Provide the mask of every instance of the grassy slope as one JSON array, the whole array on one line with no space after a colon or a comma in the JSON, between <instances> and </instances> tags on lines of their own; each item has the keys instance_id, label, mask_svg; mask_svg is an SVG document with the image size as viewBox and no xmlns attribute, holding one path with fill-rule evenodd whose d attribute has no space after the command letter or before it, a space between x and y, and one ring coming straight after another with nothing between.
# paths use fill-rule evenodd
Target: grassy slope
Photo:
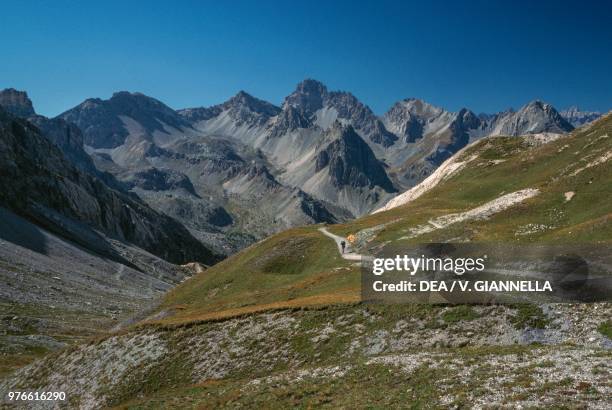
<instances>
[{"instance_id":1,"label":"grassy slope","mask_svg":"<svg viewBox=\"0 0 612 410\"><path fill-rule=\"evenodd\" d=\"M478 152L478 157L459 173L410 204L384 213L372 215L353 222L335 227L334 232L341 234L357 231L364 228L394 221L380 233L372 245L389 240L397 240L405 235L408 227L424 223L432 217L468 210L504 194L526 188L538 188L542 192L538 196L498 214L488 220L466 222L416 238L412 242L441 241L467 234L468 239L476 241L502 241L523 242L546 241L562 242L571 241L609 241L612 237L612 161L586 169L575 176L571 175L574 171L608 152L612 151L612 118L608 117L589 129L579 130L569 136L536 148L530 148L524 139L508 137L483 140L464 154L464 158ZM530 235L516 236L517 228L532 223L555 227ZM564 193L571 191L577 193L571 201L565 202ZM495 165L494 160L505 161ZM603 134L611 137L600 138Z\"/></svg>"},{"instance_id":2,"label":"grassy slope","mask_svg":"<svg viewBox=\"0 0 612 410\"><path fill-rule=\"evenodd\" d=\"M540 147L531 147L524 138L502 137L483 140L463 154L468 157L475 153L479 156L461 171L410 204L383 213L371 215L348 223L331 227L336 234L348 234L383 224L387 224L367 246L371 248L388 241L436 242L459 237L473 241L550 242L610 242L612 234L612 160L586 169L573 176L573 172L612 151L612 116L608 116L589 128L581 129L568 136ZM332 241L319 233L315 225L286 231L262 241L187 281L168 294L161 308L170 314L160 321L170 323L217 318L274 308L349 302L357 301L359 297L359 269L340 258ZM535 197L483 221L468 221L409 240L400 240L410 227L424 223L432 217L468 210L502 195L525 188L537 188L542 192ZM517 230L530 224L546 225L546 229L527 235L516 235ZM571 201L565 202L564 192L576 192Z\"/></svg>"},{"instance_id":3,"label":"grassy slope","mask_svg":"<svg viewBox=\"0 0 612 410\"><path fill-rule=\"evenodd\" d=\"M383 306L372 305L342 306L359 300L360 269L339 257L334 243L313 226L289 230L259 242L178 286L165 297L155 326L127 330L118 336L101 340L112 346L120 364L128 358L143 360L123 374L115 375L106 350L91 348L96 342L56 359L52 355L32 376L41 386L58 365L63 372L68 362L83 372L82 380L97 374L97 366L78 366L80 362L104 361L118 383L109 389L106 404L120 408L321 407L367 408L373 403L392 408L463 407L490 402L492 393L502 392L506 405L522 401L530 406L542 397L562 407L580 407L594 401L605 407L608 351L581 349L595 327L604 335L609 329L605 307L572 306L562 319L580 314L571 333L586 339L558 346L513 345L514 330L547 328L548 320L538 306L443 307L427 305ZM574 177L567 176L574 169L612 150L612 138L597 139L604 134L612 135L612 122L609 118L594 127L539 148L528 148L520 138L497 138L474 146L481 158L437 188L407 206L329 228L335 232L346 234L388 223L366 247L401 238L409 227L426 222L429 218L470 209L506 193L528 187L541 189L541 195L485 221L463 223L416 240L445 240L469 233L470 240L555 241L579 240L611 241L611 162L586 170ZM393 365L383 365L375 361L379 352L387 356L395 352L409 364L422 359L413 371L400 371ZM318 308L286 310L275 315L257 315L222 321L211 320L264 310L314 305ZM556 227L530 236L515 236L517 227L531 223L545 223ZM149 350L147 340L167 345L167 353L149 361L142 359ZM298 382L299 371L314 371L318 368L342 372L337 376L305 377ZM511 336L506 346L506 339L487 345L498 332ZM563 194L571 189L577 195L566 203ZM579 329L594 315L598 320ZM225 365L227 373L213 374ZM69 370L65 378L73 380L75 375ZM441 336L440 343L426 344ZM37 387L27 378L24 385ZM493 165L492 159L507 160Z\"/></svg>"},{"instance_id":4,"label":"grassy slope","mask_svg":"<svg viewBox=\"0 0 612 410\"><path fill-rule=\"evenodd\" d=\"M170 309L175 313L163 322L178 322L216 318L254 312L259 310L297 306L354 302L358 300L359 290L359 268L351 265L340 257L332 241L317 231L317 227L313 226L289 230L273 236L250 247L216 265L179 286L169 293L162 305L162 309Z\"/></svg>"}]
</instances>

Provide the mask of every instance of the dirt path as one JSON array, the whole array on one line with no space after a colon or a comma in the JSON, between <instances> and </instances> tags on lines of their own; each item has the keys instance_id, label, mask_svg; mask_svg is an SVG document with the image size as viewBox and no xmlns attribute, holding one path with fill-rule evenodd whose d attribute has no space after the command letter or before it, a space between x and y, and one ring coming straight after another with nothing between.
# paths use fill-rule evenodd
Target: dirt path
<instances>
[{"instance_id":1,"label":"dirt path","mask_svg":"<svg viewBox=\"0 0 612 410\"><path fill-rule=\"evenodd\" d=\"M349 243L346 238L333 234L323 227L318 229L326 236L333 239L336 243L339 252L342 258L349 260L358 261L362 261L362 255L352 252ZM342 251L341 241L345 241L346 247L344 254Z\"/></svg>"}]
</instances>

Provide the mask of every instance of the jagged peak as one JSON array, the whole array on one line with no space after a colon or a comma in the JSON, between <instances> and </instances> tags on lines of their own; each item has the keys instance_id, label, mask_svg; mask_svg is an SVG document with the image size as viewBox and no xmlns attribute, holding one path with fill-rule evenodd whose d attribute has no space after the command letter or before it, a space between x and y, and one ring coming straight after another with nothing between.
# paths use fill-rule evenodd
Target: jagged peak
<instances>
[{"instance_id":1,"label":"jagged peak","mask_svg":"<svg viewBox=\"0 0 612 410\"><path fill-rule=\"evenodd\" d=\"M32 102L28 96L27 92L14 89L15 88L8 88L0 91L0 104L9 112L19 117L28 117L36 114Z\"/></svg>"},{"instance_id":2,"label":"jagged peak","mask_svg":"<svg viewBox=\"0 0 612 410\"><path fill-rule=\"evenodd\" d=\"M546 106L550 106L550 105L539 99L535 99L526 104L523 108L534 107L540 108L542 109L546 107Z\"/></svg>"},{"instance_id":3,"label":"jagged peak","mask_svg":"<svg viewBox=\"0 0 612 410\"><path fill-rule=\"evenodd\" d=\"M307 78L297 84L295 92L308 93L318 93L319 95L323 95L327 94L328 90L326 86L321 82L317 80L311 78Z\"/></svg>"},{"instance_id":4,"label":"jagged peak","mask_svg":"<svg viewBox=\"0 0 612 410\"><path fill-rule=\"evenodd\" d=\"M224 109L239 108L245 108L253 112L265 114L271 116L277 115L280 111L280 108L264 100L259 99L255 97L243 90L240 90L239 92L224 103L222 105Z\"/></svg>"},{"instance_id":5,"label":"jagged peak","mask_svg":"<svg viewBox=\"0 0 612 410\"><path fill-rule=\"evenodd\" d=\"M442 108L426 102L424 100L416 98L406 98L397 102L385 113L385 117L389 118L393 117L400 118L413 117L411 116L422 117L435 117L447 112Z\"/></svg>"}]
</instances>

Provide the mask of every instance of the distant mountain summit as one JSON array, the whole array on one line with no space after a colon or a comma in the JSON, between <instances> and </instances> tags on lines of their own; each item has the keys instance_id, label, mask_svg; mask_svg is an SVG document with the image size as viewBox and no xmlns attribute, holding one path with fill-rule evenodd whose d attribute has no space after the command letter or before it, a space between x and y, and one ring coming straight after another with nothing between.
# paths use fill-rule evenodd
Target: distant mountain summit
<instances>
[{"instance_id":1,"label":"distant mountain summit","mask_svg":"<svg viewBox=\"0 0 612 410\"><path fill-rule=\"evenodd\" d=\"M486 135L508 135L515 136L527 134L533 134L545 132L560 133L567 133L575 128L551 105L538 100L535 100L520 108L517 112L509 111L498 114L486 122Z\"/></svg>"},{"instance_id":2,"label":"distant mountain summit","mask_svg":"<svg viewBox=\"0 0 612 410\"><path fill-rule=\"evenodd\" d=\"M280 112L280 108L272 104L254 97L244 91L240 91L234 96L222 104L211 107L205 107L186 109L176 111L184 118L192 122L205 121L225 113L230 120L235 122L237 126L247 125L248 127L264 125L270 118L275 116Z\"/></svg>"},{"instance_id":3,"label":"distant mountain summit","mask_svg":"<svg viewBox=\"0 0 612 410\"><path fill-rule=\"evenodd\" d=\"M385 126L405 143L412 143L430 133L439 131L450 123L453 119L453 114L442 109L415 98L409 98L394 104L388 112L384 114L383 119Z\"/></svg>"},{"instance_id":4,"label":"distant mountain summit","mask_svg":"<svg viewBox=\"0 0 612 410\"><path fill-rule=\"evenodd\" d=\"M393 144L397 137L386 129L379 118L372 112L370 108L362 103L351 93L342 91L329 91L325 85L318 81L311 79L306 79L297 85L296 90L284 99L283 110L293 108L304 118L308 119L311 123L324 129L328 128L337 120L349 123L364 137L370 141L385 147Z\"/></svg>"},{"instance_id":5,"label":"distant mountain summit","mask_svg":"<svg viewBox=\"0 0 612 410\"><path fill-rule=\"evenodd\" d=\"M27 117L35 115L35 113L32 102L29 98L26 92L16 90L11 88L0 91L0 105L8 112L18 117Z\"/></svg>"},{"instance_id":6,"label":"distant mountain summit","mask_svg":"<svg viewBox=\"0 0 612 410\"><path fill-rule=\"evenodd\" d=\"M83 171L104 180L112 186L116 186L116 181L109 175L104 175L96 169L90 156L85 152L82 132L76 125L59 118L50 119L41 115L36 114L32 102L25 91L19 91L11 88L0 91L0 106L8 112L17 117L25 119L39 128L44 136L57 146L71 163Z\"/></svg>"},{"instance_id":7,"label":"distant mountain summit","mask_svg":"<svg viewBox=\"0 0 612 410\"><path fill-rule=\"evenodd\" d=\"M114 93L110 99L104 100L97 98L88 99L77 106L59 115L62 119L75 124L83 131L85 144L95 148L114 148L123 144L130 133L137 133L151 139L157 134L164 134L190 126L189 122L172 109L159 101L140 93L134 93L123 91Z\"/></svg>"},{"instance_id":8,"label":"distant mountain summit","mask_svg":"<svg viewBox=\"0 0 612 410\"><path fill-rule=\"evenodd\" d=\"M583 111L577 106L573 106L559 113L570 123L575 127L579 127L592 122L596 120L602 116L602 113L595 111Z\"/></svg>"},{"instance_id":9,"label":"distant mountain summit","mask_svg":"<svg viewBox=\"0 0 612 410\"><path fill-rule=\"evenodd\" d=\"M193 237L186 228L167 216L154 211L139 199L126 193L112 189L99 178L82 172L74 166L50 140L42 135L41 130L27 121L6 112L0 107L0 141L5 149L0 156L0 166L4 171L0 176L0 205L72 241L87 247L96 246L91 241L95 234L81 225L98 230L112 238L134 244L171 262L180 263L197 260L206 263L214 262L218 258ZM101 253L103 249L92 249Z\"/></svg>"}]
</instances>

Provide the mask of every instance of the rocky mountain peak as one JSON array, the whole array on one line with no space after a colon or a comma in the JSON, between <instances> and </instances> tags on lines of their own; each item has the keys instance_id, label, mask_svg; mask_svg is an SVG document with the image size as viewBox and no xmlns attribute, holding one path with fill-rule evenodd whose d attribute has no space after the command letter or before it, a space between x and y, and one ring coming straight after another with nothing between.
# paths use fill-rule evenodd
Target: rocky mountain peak
<instances>
[{"instance_id":1,"label":"rocky mountain peak","mask_svg":"<svg viewBox=\"0 0 612 410\"><path fill-rule=\"evenodd\" d=\"M294 92L287 96L284 103L284 107L291 106L297 107L304 113L312 114L317 110L323 107L324 101L328 94L327 87L319 81L311 79L306 79L298 84Z\"/></svg>"},{"instance_id":2,"label":"rocky mountain peak","mask_svg":"<svg viewBox=\"0 0 612 410\"><path fill-rule=\"evenodd\" d=\"M577 105L574 105L565 110L561 111L560 115L564 118L571 124L575 127L579 127L594 121L602 116L601 112L595 111L584 111L580 109Z\"/></svg>"},{"instance_id":3,"label":"rocky mountain peak","mask_svg":"<svg viewBox=\"0 0 612 410\"><path fill-rule=\"evenodd\" d=\"M36 114L35 113L32 102L25 91L19 91L13 88L8 88L0 91L0 105L9 112L16 116L25 118Z\"/></svg>"},{"instance_id":4,"label":"rocky mountain peak","mask_svg":"<svg viewBox=\"0 0 612 410\"><path fill-rule=\"evenodd\" d=\"M578 105L573 105L564 110L560 112L563 114L568 114L568 115L577 113L582 112L582 111Z\"/></svg>"},{"instance_id":5,"label":"rocky mountain peak","mask_svg":"<svg viewBox=\"0 0 612 410\"><path fill-rule=\"evenodd\" d=\"M465 129L474 129L480 126L482 122L480 118L475 113L470 110L466 108L462 108L457 114L458 121L459 120Z\"/></svg>"},{"instance_id":6,"label":"rocky mountain peak","mask_svg":"<svg viewBox=\"0 0 612 410\"><path fill-rule=\"evenodd\" d=\"M276 115L280 112L280 108L266 101L254 97L246 92L241 90L238 93L223 104L223 109L246 110L255 113L262 114L271 117Z\"/></svg>"},{"instance_id":7,"label":"rocky mountain peak","mask_svg":"<svg viewBox=\"0 0 612 410\"><path fill-rule=\"evenodd\" d=\"M149 137L154 131L166 132L166 126L178 129L189 127L190 123L175 111L158 100L137 92L120 91L114 93L109 100L89 99L75 107L63 113L59 117L69 122L75 123L83 132L85 144L97 148L114 148L123 144L130 133L125 124L126 119L142 129L142 133L145 138Z\"/></svg>"},{"instance_id":8,"label":"rocky mountain peak","mask_svg":"<svg viewBox=\"0 0 612 410\"><path fill-rule=\"evenodd\" d=\"M308 78L297 84L295 92L298 93L323 96L327 94L328 91L326 86L321 82L317 80Z\"/></svg>"},{"instance_id":9,"label":"rocky mountain peak","mask_svg":"<svg viewBox=\"0 0 612 410\"><path fill-rule=\"evenodd\" d=\"M428 103L420 99L414 98L408 98L396 104L397 108L400 108L411 115L428 118L440 115L445 111L441 108Z\"/></svg>"},{"instance_id":10,"label":"rocky mountain peak","mask_svg":"<svg viewBox=\"0 0 612 410\"><path fill-rule=\"evenodd\" d=\"M138 92L119 91L114 93L110 99L108 100L109 104L116 106L119 109L128 109L152 111L156 111L167 114L174 114L174 110L173 110L160 101L152 97L150 97L142 93Z\"/></svg>"},{"instance_id":11,"label":"rocky mountain peak","mask_svg":"<svg viewBox=\"0 0 612 410\"><path fill-rule=\"evenodd\" d=\"M377 186L388 192L396 192L382 165L376 158L370 147L356 132L353 126L336 121L326 132L327 138L332 140L326 147L317 154L315 171L319 172L327 167L333 185L339 188L344 186L373 188Z\"/></svg>"},{"instance_id":12,"label":"rocky mountain peak","mask_svg":"<svg viewBox=\"0 0 612 410\"><path fill-rule=\"evenodd\" d=\"M443 127L444 124L449 123L452 119L452 114L438 107L416 98L408 98L394 104L389 111L384 114L383 119L384 123L388 130L399 136L406 142L412 143L421 138L427 133Z\"/></svg>"},{"instance_id":13,"label":"rocky mountain peak","mask_svg":"<svg viewBox=\"0 0 612 410\"><path fill-rule=\"evenodd\" d=\"M489 121L490 135L511 135L515 136L519 135L545 132L564 133L575 129L568 121L561 116L553 106L540 100L534 100L523 106L517 111L508 111L498 114Z\"/></svg>"},{"instance_id":14,"label":"rocky mountain peak","mask_svg":"<svg viewBox=\"0 0 612 410\"><path fill-rule=\"evenodd\" d=\"M535 99L526 104L523 108L543 109L545 109L546 106L548 106L550 105L545 103L541 100L537 99Z\"/></svg>"}]
</instances>

